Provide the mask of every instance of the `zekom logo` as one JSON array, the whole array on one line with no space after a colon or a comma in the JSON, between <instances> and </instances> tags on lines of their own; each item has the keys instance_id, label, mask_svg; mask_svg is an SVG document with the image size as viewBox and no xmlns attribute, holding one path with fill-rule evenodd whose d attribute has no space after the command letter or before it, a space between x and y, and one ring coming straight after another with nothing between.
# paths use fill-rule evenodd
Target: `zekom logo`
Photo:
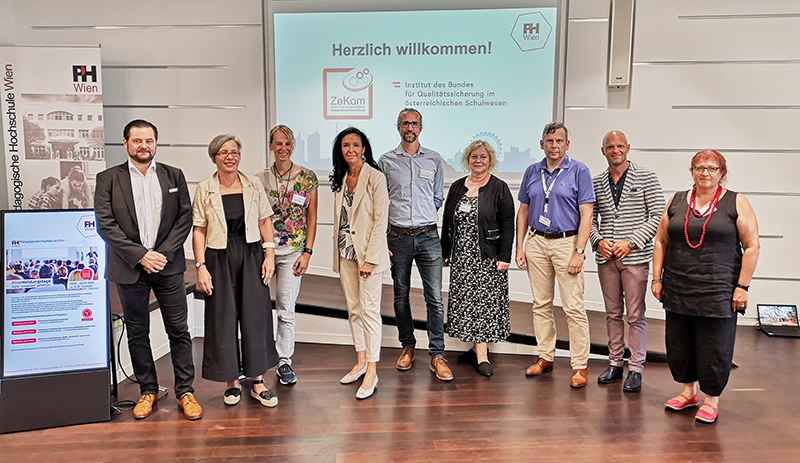
<instances>
[{"instance_id":1,"label":"zekom logo","mask_svg":"<svg viewBox=\"0 0 800 463\"><path fill-rule=\"evenodd\" d=\"M373 76L368 68L329 68L323 70L323 77L324 119L372 119L373 109Z\"/></svg>"}]
</instances>

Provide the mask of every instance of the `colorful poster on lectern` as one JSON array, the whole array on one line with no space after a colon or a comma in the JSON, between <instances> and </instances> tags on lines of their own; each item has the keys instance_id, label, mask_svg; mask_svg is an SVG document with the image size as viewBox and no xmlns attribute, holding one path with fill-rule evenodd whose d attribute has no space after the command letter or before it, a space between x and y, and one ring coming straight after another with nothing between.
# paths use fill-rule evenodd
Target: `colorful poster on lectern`
<instances>
[{"instance_id":1,"label":"colorful poster on lectern","mask_svg":"<svg viewBox=\"0 0 800 463\"><path fill-rule=\"evenodd\" d=\"M100 46L82 47L33 46L0 46L0 65L2 69L2 89L1 98L3 151L5 155L5 172L8 191L8 210L38 209L73 209L92 208L95 173L106 169L100 57Z\"/></svg>"},{"instance_id":2,"label":"colorful poster on lectern","mask_svg":"<svg viewBox=\"0 0 800 463\"><path fill-rule=\"evenodd\" d=\"M3 311L2 362L2 374L3 378L105 368L108 364L108 314L106 282L102 270L106 266L105 244L97 233L94 210L68 210L64 211L4 211L2 231L6 273Z\"/></svg>"}]
</instances>

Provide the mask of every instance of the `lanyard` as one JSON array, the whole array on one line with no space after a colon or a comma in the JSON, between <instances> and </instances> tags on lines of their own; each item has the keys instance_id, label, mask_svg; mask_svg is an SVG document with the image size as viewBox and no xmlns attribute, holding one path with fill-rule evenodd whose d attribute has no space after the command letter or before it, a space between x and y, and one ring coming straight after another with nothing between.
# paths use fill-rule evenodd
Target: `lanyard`
<instances>
[{"instance_id":1,"label":"lanyard","mask_svg":"<svg viewBox=\"0 0 800 463\"><path fill-rule=\"evenodd\" d=\"M563 170L563 168L559 168L558 172L552 181L549 187L545 187L546 183L545 178L545 169L541 169L540 173L542 186L545 197L544 208L544 212L543 216L547 217L548 213L549 201L549 197L552 190L556 182L558 177Z\"/></svg>"}]
</instances>

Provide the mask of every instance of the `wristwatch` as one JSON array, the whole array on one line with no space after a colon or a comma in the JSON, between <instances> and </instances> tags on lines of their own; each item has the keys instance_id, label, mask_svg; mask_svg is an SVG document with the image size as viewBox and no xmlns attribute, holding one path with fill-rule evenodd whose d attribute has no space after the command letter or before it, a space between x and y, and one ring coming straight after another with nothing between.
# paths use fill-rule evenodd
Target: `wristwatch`
<instances>
[{"instance_id":1,"label":"wristwatch","mask_svg":"<svg viewBox=\"0 0 800 463\"><path fill-rule=\"evenodd\" d=\"M575 251L576 252L579 254L585 254L585 249L580 249L576 248Z\"/></svg>"},{"instance_id":2,"label":"wristwatch","mask_svg":"<svg viewBox=\"0 0 800 463\"><path fill-rule=\"evenodd\" d=\"M204 262L197 262L196 261L195 266L198 270L201 266L205 266L207 264Z\"/></svg>"}]
</instances>

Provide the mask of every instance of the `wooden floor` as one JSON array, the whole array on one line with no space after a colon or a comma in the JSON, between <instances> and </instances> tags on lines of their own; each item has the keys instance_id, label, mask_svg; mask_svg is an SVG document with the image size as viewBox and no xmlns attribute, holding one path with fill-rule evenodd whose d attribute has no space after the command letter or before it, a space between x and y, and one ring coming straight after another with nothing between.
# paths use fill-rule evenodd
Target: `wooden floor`
<instances>
[{"instance_id":1,"label":"wooden floor","mask_svg":"<svg viewBox=\"0 0 800 463\"><path fill-rule=\"evenodd\" d=\"M0 435L0 462L190 461L329 462L586 462L800 462L800 403L797 384L798 340L767 338L750 328L740 327L736 355L738 365L722 398L719 422L711 425L694 422L693 411L665 412L663 402L680 391L664 364L649 364L644 373L644 387L640 393L622 393L620 384L598 385L595 378L605 367L605 361L590 361L590 384L575 391L567 385L571 374L568 359L558 358L553 372L537 378L526 378L523 371L533 360L529 356L491 355L496 375L490 378L480 377L471 366L456 363L456 353L445 354L456 376L453 382L440 382L429 371L424 350L418 350L414 369L399 373L394 367L398 349L383 349L376 395L364 401L355 400L356 385L340 385L337 380L351 367L355 355L350 347L300 344L294 359L299 382L291 388L279 385L272 371L267 377L268 386L278 394L280 404L269 410L245 395L239 405L230 408L221 402L224 385L200 379L195 380L196 395L205 412L203 419L191 423L179 415L172 392L146 420L136 421L128 410L109 422ZM173 386L169 356L158 361L161 385ZM125 381L120 388L121 399L138 399L138 385ZM195 340L195 359L202 359L202 340ZM58 395L58 384L53 385L53 400L71 400Z\"/></svg>"}]
</instances>

